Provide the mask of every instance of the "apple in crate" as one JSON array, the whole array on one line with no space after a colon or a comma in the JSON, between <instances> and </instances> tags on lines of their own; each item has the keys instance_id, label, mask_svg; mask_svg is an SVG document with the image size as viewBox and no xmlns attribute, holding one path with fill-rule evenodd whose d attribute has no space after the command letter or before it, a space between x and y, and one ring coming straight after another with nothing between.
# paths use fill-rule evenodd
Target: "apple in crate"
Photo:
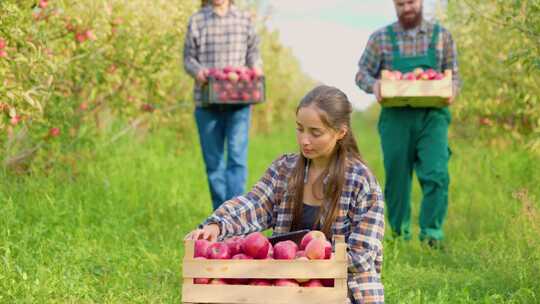
<instances>
[{"instance_id":1,"label":"apple in crate","mask_svg":"<svg viewBox=\"0 0 540 304\"><path fill-rule=\"evenodd\" d=\"M285 240L287 241L281 241L274 245L274 253L273 255L275 259L288 260L290 260L295 259L298 248L297 244L290 240Z\"/></svg>"},{"instance_id":2,"label":"apple in crate","mask_svg":"<svg viewBox=\"0 0 540 304\"><path fill-rule=\"evenodd\" d=\"M302 287L324 287L323 283L318 279L312 279L306 282L301 284Z\"/></svg>"},{"instance_id":3,"label":"apple in crate","mask_svg":"<svg viewBox=\"0 0 540 304\"><path fill-rule=\"evenodd\" d=\"M327 242L325 239L317 238L319 239L314 239L310 241L307 245L305 249L306 256L307 258L312 260L317 259L325 259L326 255L326 251L325 247Z\"/></svg>"},{"instance_id":4,"label":"apple in crate","mask_svg":"<svg viewBox=\"0 0 540 304\"><path fill-rule=\"evenodd\" d=\"M208 247L208 258L211 259L229 259L231 258L229 246L223 242L215 242Z\"/></svg>"},{"instance_id":5,"label":"apple in crate","mask_svg":"<svg viewBox=\"0 0 540 304\"><path fill-rule=\"evenodd\" d=\"M201 257L207 258L208 256L208 249L209 247L212 243L207 240L200 239L195 241L194 250L194 258Z\"/></svg>"},{"instance_id":6,"label":"apple in crate","mask_svg":"<svg viewBox=\"0 0 540 304\"><path fill-rule=\"evenodd\" d=\"M265 259L268 257L271 245L267 238L260 232L253 232L248 235L243 239L242 244L242 251L246 254L256 259Z\"/></svg>"},{"instance_id":7,"label":"apple in crate","mask_svg":"<svg viewBox=\"0 0 540 304\"><path fill-rule=\"evenodd\" d=\"M304 250L308 244L309 243L313 240L315 239L319 239L326 240L326 236L325 235L322 231L317 230L313 230L304 235L300 243L300 250Z\"/></svg>"},{"instance_id":8,"label":"apple in crate","mask_svg":"<svg viewBox=\"0 0 540 304\"><path fill-rule=\"evenodd\" d=\"M254 279L250 281L249 285L258 286L272 286L272 281L268 279Z\"/></svg>"},{"instance_id":9,"label":"apple in crate","mask_svg":"<svg viewBox=\"0 0 540 304\"><path fill-rule=\"evenodd\" d=\"M291 279L277 279L274 283L275 286L294 286L298 287L299 285L300 284L296 281Z\"/></svg>"},{"instance_id":10,"label":"apple in crate","mask_svg":"<svg viewBox=\"0 0 540 304\"><path fill-rule=\"evenodd\" d=\"M244 101L249 101L251 97L251 96L247 91L246 93L245 91L241 93L241 99Z\"/></svg>"},{"instance_id":11,"label":"apple in crate","mask_svg":"<svg viewBox=\"0 0 540 304\"><path fill-rule=\"evenodd\" d=\"M261 94L259 90L257 89L256 89L252 91L252 94L253 100L257 101L261 100Z\"/></svg>"},{"instance_id":12,"label":"apple in crate","mask_svg":"<svg viewBox=\"0 0 540 304\"><path fill-rule=\"evenodd\" d=\"M219 278L215 278L211 280L209 284L218 285L228 285L228 284L225 279Z\"/></svg>"},{"instance_id":13,"label":"apple in crate","mask_svg":"<svg viewBox=\"0 0 540 304\"><path fill-rule=\"evenodd\" d=\"M241 245L242 241L240 237L236 236L223 241L229 247L230 255L233 256L239 253L241 253Z\"/></svg>"}]
</instances>

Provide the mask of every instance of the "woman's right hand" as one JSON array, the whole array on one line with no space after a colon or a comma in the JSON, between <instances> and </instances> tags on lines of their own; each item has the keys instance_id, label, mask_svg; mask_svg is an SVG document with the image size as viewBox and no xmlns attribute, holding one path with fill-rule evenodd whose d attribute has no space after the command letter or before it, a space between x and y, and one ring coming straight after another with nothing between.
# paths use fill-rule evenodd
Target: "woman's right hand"
<instances>
[{"instance_id":1,"label":"woman's right hand","mask_svg":"<svg viewBox=\"0 0 540 304\"><path fill-rule=\"evenodd\" d=\"M184 240L193 240L204 239L213 242L213 241L217 241L217 239L220 234L220 229L218 224L210 224L205 226L201 229L197 229L192 231L185 236Z\"/></svg>"}]
</instances>

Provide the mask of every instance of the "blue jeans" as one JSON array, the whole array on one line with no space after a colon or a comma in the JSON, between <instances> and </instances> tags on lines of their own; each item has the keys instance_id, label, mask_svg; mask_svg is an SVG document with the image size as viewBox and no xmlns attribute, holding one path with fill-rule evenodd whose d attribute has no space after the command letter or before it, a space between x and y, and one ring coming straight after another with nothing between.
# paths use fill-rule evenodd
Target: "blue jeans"
<instances>
[{"instance_id":1,"label":"blue jeans","mask_svg":"<svg viewBox=\"0 0 540 304\"><path fill-rule=\"evenodd\" d=\"M201 147L206 167L206 171L214 210L218 208L223 202L244 193L247 176L247 160L248 140L251 112L250 106L235 107L219 106L215 106L211 108L196 107L195 112L195 117L198 130ZM225 145L226 147L226 163L225 160Z\"/></svg>"}]
</instances>

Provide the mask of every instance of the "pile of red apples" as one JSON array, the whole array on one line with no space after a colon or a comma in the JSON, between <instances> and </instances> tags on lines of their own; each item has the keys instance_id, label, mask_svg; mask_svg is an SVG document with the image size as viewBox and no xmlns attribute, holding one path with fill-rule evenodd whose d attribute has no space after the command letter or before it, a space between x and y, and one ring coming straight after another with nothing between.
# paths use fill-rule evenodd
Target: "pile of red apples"
<instances>
[{"instance_id":1,"label":"pile of red apples","mask_svg":"<svg viewBox=\"0 0 540 304\"><path fill-rule=\"evenodd\" d=\"M441 80L448 76L443 73L438 72L433 69L429 69L425 70L421 68L417 68L412 71L413 72L403 73L399 71L385 70L381 71L381 79L386 80Z\"/></svg>"},{"instance_id":2,"label":"pile of red apples","mask_svg":"<svg viewBox=\"0 0 540 304\"><path fill-rule=\"evenodd\" d=\"M210 242L206 240L196 240L194 254L195 259L218 259L222 260L233 259L262 260L266 259L285 260L319 260L330 259L332 256L332 245L326 238L325 234L320 231L314 230L309 232L304 236L299 244L289 240L278 242L273 246L265 235L259 232L255 232L243 237L233 237L221 242ZM289 278L277 279L247 279L195 278L194 284L218 284L241 285L276 286L328 287L333 287L334 283L333 279L293 279Z\"/></svg>"},{"instance_id":3,"label":"pile of red apples","mask_svg":"<svg viewBox=\"0 0 540 304\"><path fill-rule=\"evenodd\" d=\"M228 102L241 101L246 102L255 101L253 102L261 101L263 86L263 76L261 71L257 68L237 67L228 66L222 69L212 68L207 70L207 76L210 80L210 90L212 90L215 97L221 102Z\"/></svg>"}]
</instances>

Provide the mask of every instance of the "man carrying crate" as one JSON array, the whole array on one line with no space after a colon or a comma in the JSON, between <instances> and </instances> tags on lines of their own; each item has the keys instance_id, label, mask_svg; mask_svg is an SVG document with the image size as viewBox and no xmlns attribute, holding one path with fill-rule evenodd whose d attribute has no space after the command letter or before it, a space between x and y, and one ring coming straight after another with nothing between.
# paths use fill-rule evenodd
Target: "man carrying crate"
<instances>
[{"instance_id":1,"label":"man carrying crate","mask_svg":"<svg viewBox=\"0 0 540 304\"><path fill-rule=\"evenodd\" d=\"M241 104L218 104L203 106L202 97L202 86L208 82L207 76L210 68L223 68L227 66L242 67L246 66L260 69L262 64L259 51L259 40L249 13L241 11L233 4L233 0L203 0L201 9L190 18L185 38L184 51L184 68L195 80L194 97L196 105L195 116L212 199L213 209L217 209L222 202L244 193L247 174L247 157L248 139L251 111L249 105ZM225 161L225 144L227 157Z\"/></svg>"},{"instance_id":2,"label":"man carrying crate","mask_svg":"<svg viewBox=\"0 0 540 304\"><path fill-rule=\"evenodd\" d=\"M447 213L449 180L448 163L450 152L448 141L448 127L451 119L448 107L440 108L402 106L404 107L383 107L379 119L378 128L381 139L386 179L385 190L389 223L394 235L407 239L411 239L410 224L411 211L410 202L412 173L415 168L423 193L420 215L420 239L437 248L444 236L442 227ZM456 48L451 35L447 30L438 24L431 23L425 20L422 14L423 0L394 0L398 21L379 30L371 35L359 63L359 68L355 81L361 89L376 96L379 103L382 99L381 94L380 78L382 70L394 70L404 73L411 72L417 68L430 69L440 72L450 69L453 74L453 96L446 102L451 106L459 86L457 55Z\"/></svg>"}]
</instances>

